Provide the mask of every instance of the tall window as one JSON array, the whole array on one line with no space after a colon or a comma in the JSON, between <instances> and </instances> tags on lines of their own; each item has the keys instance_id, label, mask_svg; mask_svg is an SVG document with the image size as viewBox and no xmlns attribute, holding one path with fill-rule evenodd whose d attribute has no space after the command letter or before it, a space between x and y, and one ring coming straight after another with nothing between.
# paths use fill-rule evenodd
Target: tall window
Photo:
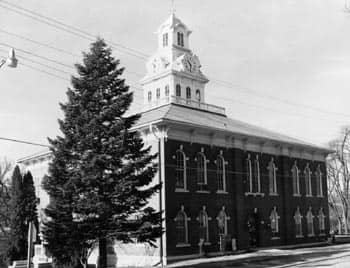
<instances>
[{"instance_id":1,"label":"tall window","mask_svg":"<svg viewBox=\"0 0 350 268\"><path fill-rule=\"evenodd\" d=\"M226 176L225 165L225 161L222 155L222 151L221 150L220 155L218 155L216 160L217 172L217 183L218 191L225 192L226 190Z\"/></svg>"},{"instance_id":2,"label":"tall window","mask_svg":"<svg viewBox=\"0 0 350 268\"><path fill-rule=\"evenodd\" d=\"M325 216L323 212L323 209L321 208L320 207L318 216L319 228L319 232L320 234L324 234L325 232Z\"/></svg>"},{"instance_id":3,"label":"tall window","mask_svg":"<svg viewBox=\"0 0 350 268\"><path fill-rule=\"evenodd\" d=\"M299 207L298 206L294 215L295 227L295 234L297 238L299 237L303 237L302 230L302 215L301 215Z\"/></svg>"},{"instance_id":4,"label":"tall window","mask_svg":"<svg viewBox=\"0 0 350 268\"><path fill-rule=\"evenodd\" d=\"M311 179L311 171L309 167L309 164L307 164L304 171L305 181L306 196L312 196L312 192Z\"/></svg>"},{"instance_id":5,"label":"tall window","mask_svg":"<svg viewBox=\"0 0 350 268\"><path fill-rule=\"evenodd\" d=\"M206 185L207 183L207 163L206 156L205 156L203 148L202 148L201 152L197 153L197 184L200 185Z\"/></svg>"},{"instance_id":6,"label":"tall window","mask_svg":"<svg viewBox=\"0 0 350 268\"><path fill-rule=\"evenodd\" d=\"M199 102L201 102L201 94L199 89L197 89L196 92L196 100Z\"/></svg>"},{"instance_id":7,"label":"tall window","mask_svg":"<svg viewBox=\"0 0 350 268\"><path fill-rule=\"evenodd\" d=\"M216 219L217 219L219 232L220 235L226 235L228 234L227 221L230 220L230 217L228 217L225 211L225 206L223 206Z\"/></svg>"},{"instance_id":8,"label":"tall window","mask_svg":"<svg viewBox=\"0 0 350 268\"><path fill-rule=\"evenodd\" d=\"M181 87L178 83L176 86L176 97L181 97Z\"/></svg>"},{"instance_id":9,"label":"tall window","mask_svg":"<svg viewBox=\"0 0 350 268\"><path fill-rule=\"evenodd\" d=\"M299 170L297 166L297 162L295 161L293 166L292 169L292 175L293 191L293 195L295 196L299 196L300 194L300 185L299 174Z\"/></svg>"},{"instance_id":10,"label":"tall window","mask_svg":"<svg viewBox=\"0 0 350 268\"><path fill-rule=\"evenodd\" d=\"M319 164L316 171L316 178L317 192L317 196L322 197L323 197L323 189L322 184L323 186L322 179L322 174Z\"/></svg>"},{"instance_id":11,"label":"tall window","mask_svg":"<svg viewBox=\"0 0 350 268\"><path fill-rule=\"evenodd\" d=\"M160 88L157 88L156 91L156 98L159 99L160 97Z\"/></svg>"},{"instance_id":12,"label":"tall window","mask_svg":"<svg viewBox=\"0 0 350 268\"><path fill-rule=\"evenodd\" d=\"M163 34L163 47L169 46L168 45L168 33L164 33L166 34Z\"/></svg>"},{"instance_id":13,"label":"tall window","mask_svg":"<svg viewBox=\"0 0 350 268\"><path fill-rule=\"evenodd\" d=\"M180 32L178 32L177 35L177 44L182 47L184 46L184 34Z\"/></svg>"},{"instance_id":14,"label":"tall window","mask_svg":"<svg viewBox=\"0 0 350 268\"><path fill-rule=\"evenodd\" d=\"M280 218L277 212L277 211L276 207L274 207L270 214L270 220L272 236L274 237L278 236L279 230L279 218Z\"/></svg>"},{"instance_id":15,"label":"tall window","mask_svg":"<svg viewBox=\"0 0 350 268\"><path fill-rule=\"evenodd\" d=\"M277 184L276 175L277 167L276 167L274 162L274 158L272 157L270 162L269 163L268 169L269 173L269 190L270 194L277 194Z\"/></svg>"},{"instance_id":16,"label":"tall window","mask_svg":"<svg viewBox=\"0 0 350 268\"><path fill-rule=\"evenodd\" d=\"M188 243L188 220L189 222L190 218L188 218L184 210L184 206L181 206L181 210L178 213L175 219L176 225L177 245L178 246L184 245Z\"/></svg>"},{"instance_id":17,"label":"tall window","mask_svg":"<svg viewBox=\"0 0 350 268\"><path fill-rule=\"evenodd\" d=\"M150 90L148 93L148 102L151 102L152 98L152 93Z\"/></svg>"},{"instance_id":18,"label":"tall window","mask_svg":"<svg viewBox=\"0 0 350 268\"><path fill-rule=\"evenodd\" d=\"M165 96L168 97L169 95L169 85L166 85L165 88Z\"/></svg>"},{"instance_id":19,"label":"tall window","mask_svg":"<svg viewBox=\"0 0 350 268\"><path fill-rule=\"evenodd\" d=\"M253 191L259 193L261 192L260 179L260 167L258 155L256 155L256 159L254 161L254 170L253 187Z\"/></svg>"},{"instance_id":20,"label":"tall window","mask_svg":"<svg viewBox=\"0 0 350 268\"><path fill-rule=\"evenodd\" d=\"M312 212L312 208L310 207L306 215L307 225L308 236L314 236L314 217Z\"/></svg>"},{"instance_id":21,"label":"tall window","mask_svg":"<svg viewBox=\"0 0 350 268\"><path fill-rule=\"evenodd\" d=\"M187 99L191 99L191 89L192 88L188 87L186 89L186 97Z\"/></svg>"},{"instance_id":22,"label":"tall window","mask_svg":"<svg viewBox=\"0 0 350 268\"><path fill-rule=\"evenodd\" d=\"M187 189L186 170L186 156L182 148L184 147L180 146L180 149L177 150L175 155L176 165L176 189L180 189L185 190Z\"/></svg>"},{"instance_id":23,"label":"tall window","mask_svg":"<svg viewBox=\"0 0 350 268\"><path fill-rule=\"evenodd\" d=\"M199 235L200 241L202 238L204 242L209 242L209 229L208 222L209 220L208 215L206 211L206 207L204 205L203 207L199 214L197 219L199 222Z\"/></svg>"},{"instance_id":24,"label":"tall window","mask_svg":"<svg viewBox=\"0 0 350 268\"><path fill-rule=\"evenodd\" d=\"M248 154L246 161L247 178L247 180L249 187L248 192L251 193L253 192L253 187L252 170L252 165L250 157L250 154Z\"/></svg>"}]
</instances>

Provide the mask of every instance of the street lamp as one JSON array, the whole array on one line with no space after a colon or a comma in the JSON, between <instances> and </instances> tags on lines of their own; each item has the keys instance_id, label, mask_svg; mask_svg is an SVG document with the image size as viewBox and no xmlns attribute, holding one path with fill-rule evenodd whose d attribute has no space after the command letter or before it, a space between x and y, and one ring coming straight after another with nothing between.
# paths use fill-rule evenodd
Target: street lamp
<instances>
[{"instance_id":1,"label":"street lamp","mask_svg":"<svg viewBox=\"0 0 350 268\"><path fill-rule=\"evenodd\" d=\"M0 68L6 63L8 67L14 68L18 67L17 66L18 61L15 55L15 52L13 48L11 48L9 52L8 58L5 60L6 59L1 59L0 62Z\"/></svg>"}]
</instances>

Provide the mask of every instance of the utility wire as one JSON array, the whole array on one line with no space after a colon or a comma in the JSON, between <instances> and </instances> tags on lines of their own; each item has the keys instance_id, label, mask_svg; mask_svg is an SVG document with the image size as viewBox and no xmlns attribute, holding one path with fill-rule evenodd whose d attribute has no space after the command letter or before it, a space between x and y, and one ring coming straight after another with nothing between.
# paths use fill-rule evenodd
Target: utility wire
<instances>
[{"instance_id":1,"label":"utility wire","mask_svg":"<svg viewBox=\"0 0 350 268\"><path fill-rule=\"evenodd\" d=\"M0 137L0 140L10 141L13 142L25 144L37 146L50 148L50 146L38 143L31 142L22 140L15 139L3 137Z\"/></svg>"},{"instance_id":2,"label":"utility wire","mask_svg":"<svg viewBox=\"0 0 350 268\"><path fill-rule=\"evenodd\" d=\"M339 116L350 117L350 114L339 113L335 112L329 111L315 107L299 103L296 103L288 100L277 98L274 96L264 94L260 94L255 91L248 88L242 87L226 81L213 78L211 78L211 81L216 84L242 92L246 94L252 95L267 99L270 99L274 101L285 103L289 105L301 107L323 113L338 115ZM15 8L39 17L49 21L60 25L95 39L95 36L83 30L73 26L64 23L60 21L43 15L36 12L11 3L5 0L0 3L4 3ZM150 56L142 52L123 45L119 44L107 40L107 42L120 47L131 51L139 54L145 59ZM141 74L129 71L130 73L141 76ZM3 6L0 5L0 7L7 8ZM79 36L84 38L83 36L79 35ZM64 29L59 28L63 31ZM133 55L137 57L139 56Z\"/></svg>"},{"instance_id":3,"label":"utility wire","mask_svg":"<svg viewBox=\"0 0 350 268\"><path fill-rule=\"evenodd\" d=\"M18 14L23 15L55 28L59 29L88 40L92 41L96 40L96 36L89 33L76 27L66 24L52 18L43 15L36 12L19 6L11 3L7 1L2 1L0 7L9 10ZM134 49L132 49L112 41L106 40L106 42L110 43L112 47L113 47L123 53L131 55L143 60L148 58L148 55ZM12 8L2 5L3 3L12 7Z\"/></svg>"}]
</instances>

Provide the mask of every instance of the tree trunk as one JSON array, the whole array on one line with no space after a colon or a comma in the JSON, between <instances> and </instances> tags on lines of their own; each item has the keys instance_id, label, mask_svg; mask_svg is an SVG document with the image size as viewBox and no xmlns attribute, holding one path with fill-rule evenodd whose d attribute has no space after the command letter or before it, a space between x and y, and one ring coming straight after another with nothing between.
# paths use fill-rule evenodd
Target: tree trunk
<instances>
[{"instance_id":1,"label":"tree trunk","mask_svg":"<svg viewBox=\"0 0 350 268\"><path fill-rule=\"evenodd\" d=\"M348 219L347 206L344 206L343 213L344 228L344 232L347 236L348 232Z\"/></svg>"},{"instance_id":2,"label":"tree trunk","mask_svg":"<svg viewBox=\"0 0 350 268\"><path fill-rule=\"evenodd\" d=\"M98 268L107 268L107 242L106 238L100 238L99 241L99 251L98 264Z\"/></svg>"}]
</instances>

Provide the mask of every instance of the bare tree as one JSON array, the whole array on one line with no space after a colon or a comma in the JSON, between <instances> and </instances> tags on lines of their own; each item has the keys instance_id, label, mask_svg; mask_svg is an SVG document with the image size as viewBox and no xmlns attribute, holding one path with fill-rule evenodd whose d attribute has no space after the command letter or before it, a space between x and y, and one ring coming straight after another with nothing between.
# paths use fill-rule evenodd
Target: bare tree
<instances>
[{"instance_id":1,"label":"bare tree","mask_svg":"<svg viewBox=\"0 0 350 268\"><path fill-rule=\"evenodd\" d=\"M2 234L3 238L8 236L8 229L10 217L9 205L10 199L9 186L8 175L12 167L12 165L8 160L4 159L0 161L0 230Z\"/></svg>"},{"instance_id":2,"label":"bare tree","mask_svg":"<svg viewBox=\"0 0 350 268\"><path fill-rule=\"evenodd\" d=\"M350 175L349 171L350 165L350 127L347 127L342 130L340 138L331 142L330 145L331 149L335 151L329 156L327 163L329 202L330 208L333 213L337 218L339 223L339 230L341 233L343 229L346 235L349 233L349 215L350 199L349 201L350 194L349 190L350 184ZM343 228L341 228L341 223L343 224Z\"/></svg>"}]
</instances>

